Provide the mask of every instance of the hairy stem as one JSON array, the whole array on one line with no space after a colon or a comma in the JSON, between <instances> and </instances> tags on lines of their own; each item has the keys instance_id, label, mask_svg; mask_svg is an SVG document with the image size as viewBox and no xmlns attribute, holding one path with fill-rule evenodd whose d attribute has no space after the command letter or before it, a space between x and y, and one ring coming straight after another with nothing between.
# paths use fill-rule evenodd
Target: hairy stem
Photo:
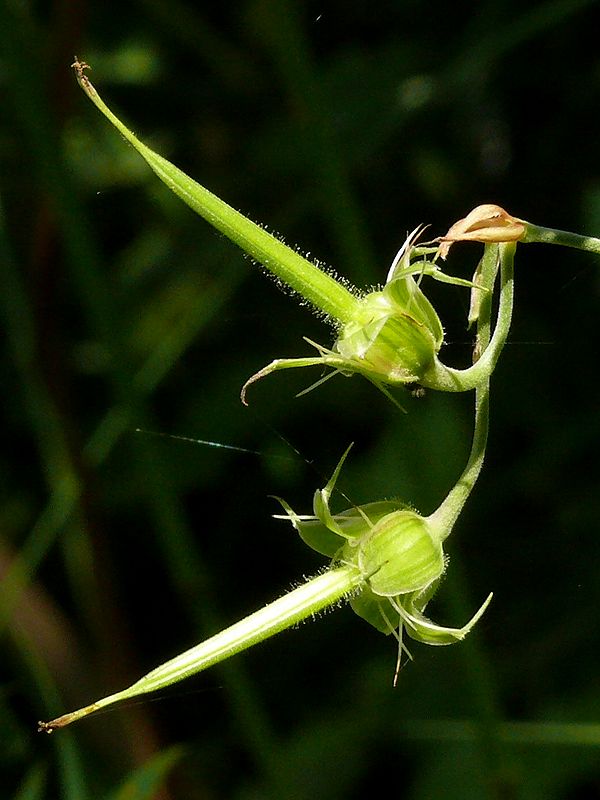
<instances>
[{"instance_id":1,"label":"hairy stem","mask_svg":"<svg viewBox=\"0 0 600 800\"><path fill-rule=\"evenodd\" d=\"M436 360L428 372L419 382L425 387L443 391L456 392L466 391L476 388L487 380L494 370L505 343L511 325L514 295L514 275L513 264L515 248L515 243L504 243L499 245L502 264L500 298L496 325L490 341L480 358L470 368L462 370L449 367ZM483 324L480 316L479 330Z\"/></svg>"},{"instance_id":2,"label":"hairy stem","mask_svg":"<svg viewBox=\"0 0 600 800\"><path fill-rule=\"evenodd\" d=\"M585 236L561 230L537 226L527 222L525 235L521 241L525 243L544 243L553 244L583 250L594 253L600 254L600 238Z\"/></svg>"},{"instance_id":3,"label":"hairy stem","mask_svg":"<svg viewBox=\"0 0 600 800\"><path fill-rule=\"evenodd\" d=\"M481 285L489 290L482 293L478 319L476 353L483 353L476 364L484 360L493 346L498 351L493 354L494 364L507 337L512 315L514 243L507 243L498 245L487 245L484 254L480 278ZM489 390L490 380L488 375L487 380L476 387L475 402L475 420L472 444L470 454L464 470L458 481L443 502L429 518L430 522L440 533L442 540L448 536L473 488L481 471L484 459L487 442L489 423ZM498 257L500 261L501 273L501 298L495 330L490 341L492 293L498 266ZM497 343L499 339L503 344L498 348Z\"/></svg>"}]
</instances>

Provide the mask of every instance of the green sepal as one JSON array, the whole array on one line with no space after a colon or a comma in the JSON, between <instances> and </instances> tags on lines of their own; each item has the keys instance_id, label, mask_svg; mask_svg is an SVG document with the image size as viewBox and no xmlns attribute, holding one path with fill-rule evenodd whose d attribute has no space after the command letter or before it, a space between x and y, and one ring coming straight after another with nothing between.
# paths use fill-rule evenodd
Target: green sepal
<instances>
[{"instance_id":1,"label":"green sepal","mask_svg":"<svg viewBox=\"0 0 600 800\"><path fill-rule=\"evenodd\" d=\"M350 599L350 606L355 613L379 631L387 635L392 633L398 628L400 621L400 616L397 610L393 608L388 600L374 594L371 589L365 587L360 593Z\"/></svg>"},{"instance_id":2,"label":"green sepal","mask_svg":"<svg viewBox=\"0 0 600 800\"><path fill-rule=\"evenodd\" d=\"M353 445L352 442L341 457L329 481L323 489L317 489L314 495L313 506L315 517L319 520L331 531L344 538L344 534L337 524L329 509L329 501L343 465Z\"/></svg>"},{"instance_id":3,"label":"green sepal","mask_svg":"<svg viewBox=\"0 0 600 800\"><path fill-rule=\"evenodd\" d=\"M463 640L479 620L491 601L493 594L489 595L474 616L462 628L453 628L439 625L433 622L422 613L424 608L437 589L438 581L434 581L424 592L415 592L401 597L385 599L375 594L368 586L362 589L360 593L350 599L350 606L356 614L384 634L394 633L401 624L413 640L433 646L447 646Z\"/></svg>"},{"instance_id":4,"label":"green sepal","mask_svg":"<svg viewBox=\"0 0 600 800\"><path fill-rule=\"evenodd\" d=\"M314 516L300 516L281 498L275 497L285 511L285 516L293 525L304 542L315 551L332 558L336 557L345 543L364 539L381 519L397 511L408 509L406 504L398 500L377 501L360 506L354 506L336 514L331 513L329 503L343 465L351 449L352 443L342 455L325 487L315 492L313 504ZM346 561L356 562L356 553L349 550Z\"/></svg>"},{"instance_id":5,"label":"green sepal","mask_svg":"<svg viewBox=\"0 0 600 800\"><path fill-rule=\"evenodd\" d=\"M463 279L444 273L440 267L435 262L426 260L413 262L407 267L406 267L394 273L394 280L402 278L408 275L415 276L419 276L419 281L422 276L432 277L432 279L442 283L459 286L470 289L476 288L482 291L488 291L474 280Z\"/></svg>"},{"instance_id":6,"label":"green sepal","mask_svg":"<svg viewBox=\"0 0 600 800\"><path fill-rule=\"evenodd\" d=\"M438 314L424 294L417 283L411 275L398 277L386 284L383 290L384 297L389 298L400 312L406 313L429 330L433 337L437 352L443 343L444 333Z\"/></svg>"},{"instance_id":7,"label":"green sepal","mask_svg":"<svg viewBox=\"0 0 600 800\"><path fill-rule=\"evenodd\" d=\"M411 313L407 313L396 308L383 292L374 292L364 297L362 312L352 321L345 325L335 343L334 348L346 362L341 371L350 373L358 372L375 381L401 385L418 382L434 360L440 346L428 325L415 318Z\"/></svg>"},{"instance_id":8,"label":"green sepal","mask_svg":"<svg viewBox=\"0 0 600 800\"><path fill-rule=\"evenodd\" d=\"M345 543L357 540L370 530L380 519L407 506L398 500L375 501L359 507L352 507L330 517L340 533L335 532L320 519L316 517L301 516L295 513L288 503L279 497L275 497L286 513L285 517L291 522L305 544L315 551L331 558L335 558Z\"/></svg>"},{"instance_id":9,"label":"green sepal","mask_svg":"<svg viewBox=\"0 0 600 800\"><path fill-rule=\"evenodd\" d=\"M384 517L391 513L409 508L410 507L398 499L377 501L353 507L334 515L334 519L343 537L351 543L367 533Z\"/></svg>"},{"instance_id":10,"label":"green sepal","mask_svg":"<svg viewBox=\"0 0 600 800\"><path fill-rule=\"evenodd\" d=\"M295 513L288 503L279 497L274 497L281 505L286 513L286 517L292 524L305 544L315 551L333 559L343 544L345 540L325 526L321 521L312 517L301 517ZM278 514L275 518L281 518Z\"/></svg>"},{"instance_id":11,"label":"green sepal","mask_svg":"<svg viewBox=\"0 0 600 800\"><path fill-rule=\"evenodd\" d=\"M464 639L481 617L491 601L493 593L490 593L480 608L469 621L461 628L454 628L437 625L425 616L422 611L425 604L421 604L416 596L402 597L402 601L396 604L396 609L401 617L408 635L416 641L435 646L440 646L453 644Z\"/></svg>"}]
</instances>

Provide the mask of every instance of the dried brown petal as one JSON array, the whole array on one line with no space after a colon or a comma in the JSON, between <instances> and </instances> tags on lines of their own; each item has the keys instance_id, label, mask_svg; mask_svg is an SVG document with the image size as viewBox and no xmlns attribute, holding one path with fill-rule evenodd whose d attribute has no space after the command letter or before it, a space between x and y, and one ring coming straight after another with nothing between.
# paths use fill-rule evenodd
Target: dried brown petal
<instances>
[{"instance_id":1,"label":"dried brown petal","mask_svg":"<svg viewBox=\"0 0 600 800\"><path fill-rule=\"evenodd\" d=\"M498 205L492 204L483 204L475 208L464 218L453 224L444 237L439 237L440 245L439 254L444 260L447 256L451 245L455 241L500 242L519 241L524 237L526 228L524 223L511 215Z\"/></svg>"}]
</instances>

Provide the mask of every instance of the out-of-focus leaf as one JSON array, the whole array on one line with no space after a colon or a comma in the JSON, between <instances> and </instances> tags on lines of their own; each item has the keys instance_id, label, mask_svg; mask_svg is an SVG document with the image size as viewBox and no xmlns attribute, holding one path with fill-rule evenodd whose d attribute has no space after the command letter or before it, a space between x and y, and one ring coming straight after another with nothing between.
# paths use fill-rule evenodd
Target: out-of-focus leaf
<instances>
[{"instance_id":1,"label":"out-of-focus leaf","mask_svg":"<svg viewBox=\"0 0 600 800\"><path fill-rule=\"evenodd\" d=\"M167 779L169 773L180 759L184 751L182 747L173 746L155 756L142 766L137 769L130 775L126 779L116 791L107 796L107 800L150 800Z\"/></svg>"}]
</instances>

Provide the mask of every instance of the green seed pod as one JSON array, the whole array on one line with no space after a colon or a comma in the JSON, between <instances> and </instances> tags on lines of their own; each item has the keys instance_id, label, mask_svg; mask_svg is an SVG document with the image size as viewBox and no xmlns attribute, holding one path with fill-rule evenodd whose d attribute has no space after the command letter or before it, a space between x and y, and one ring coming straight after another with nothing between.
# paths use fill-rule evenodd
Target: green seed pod
<instances>
[{"instance_id":1,"label":"green seed pod","mask_svg":"<svg viewBox=\"0 0 600 800\"><path fill-rule=\"evenodd\" d=\"M433 535L426 520L414 511L400 510L383 517L361 541L358 547L358 566L367 579L370 588L374 594L384 597L394 597L425 588L442 575L445 565L441 543Z\"/></svg>"},{"instance_id":2,"label":"green seed pod","mask_svg":"<svg viewBox=\"0 0 600 800\"><path fill-rule=\"evenodd\" d=\"M436 357L443 340L443 330L437 314L410 275L389 282L383 290L370 293L363 299L360 313L344 327L335 345L335 350L345 359L369 377L388 383L400 384L417 382Z\"/></svg>"},{"instance_id":3,"label":"green seed pod","mask_svg":"<svg viewBox=\"0 0 600 800\"><path fill-rule=\"evenodd\" d=\"M425 518L399 500L376 501L333 514L329 507L329 501L348 452L348 448L338 463L327 485L314 494L314 516L298 516L285 501L278 499L286 514L276 516L289 520L311 548L333 559L334 564L353 570L358 577L358 585L349 600L354 613L383 633L395 635L399 642L400 654L407 651L401 640L404 628L411 638L432 645L446 645L463 639L482 615L491 599L491 594L467 624L458 629L437 625L424 615L425 607L436 591L446 563L441 545L454 522L434 515Z\"/></svg>"}]
</instances>

